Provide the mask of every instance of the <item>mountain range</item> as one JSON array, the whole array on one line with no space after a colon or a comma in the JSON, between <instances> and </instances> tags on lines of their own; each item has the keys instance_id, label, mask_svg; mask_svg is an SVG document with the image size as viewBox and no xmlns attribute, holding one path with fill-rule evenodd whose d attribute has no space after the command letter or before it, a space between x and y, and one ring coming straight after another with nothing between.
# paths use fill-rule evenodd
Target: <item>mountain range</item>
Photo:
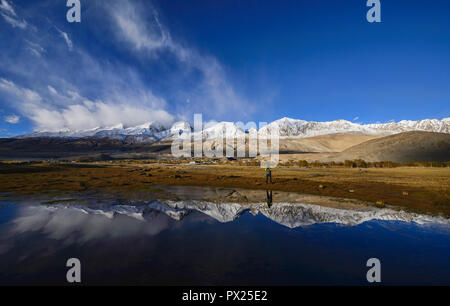
<instances>
[{"instance_id":1,"label":"mountain range","mask_svg":"<svg viewBox=\"0 0 450 306\"><path fill-rule=\"evenodd\" d=\"M435 119L427 119L415 121L405 120L397 122L366 124L361 124L343 120L337 120L325 122L308 121L288 118L286 117L270 123L258 130L260 135L267 135L270 127L278 127L280 138L301 138L340 133L349 133L373 135L388 135L411 131L422 131L444 133L450 133L450 118L445 118L441 120ZM167 128L156 122L150 122L134 127L126 127L122 124L110 127L98 127L93 129L81 130L73 130L67 129L59 131L39 131L15 137L16 138L51 137L76 138L88 137L99 138L107 138L121 140L131 140L135 142L154 142L162 140L187 131L192 131L192 127L188 122L180 121ZM221 134L233 137L242 136L250 130L231 122L220 122L204 124L202 139L211 139L215 138Z\"/></svg>"},{"instance_id":2,"label":"mountain range","mask_svg":"<svg viewBox=\"0 0 450 306\"><path fill-rule=\"evenodd\" d=\"M316 161L339 161L361 159L368 161L394 161L399 162L422 161L450 161L450 117L440 120L434 119L368 124L360 124L342 120L323 122L307 121L288 118L283 118L267 124L258 131L260 135L267 135L269 128L274 126L278 129L280 137L279 145L280 161L299 160ZM155 122L151 122L133 127L119 125L107 128L98 128L78 131L66 130L54 132L36 132L11 138L0 139L0 157L7 159L21 159L36 158L40 159L57 158L65 158L103 160L111 158L149 158L170 157L173 136L193 132L194 141L201 138L205 145L215 145L218 136L223 135L229 138L245 137L246 151L248 151L249 135L255 135L256 128L248 125L244 126L229 122L211 122L204 124L202 133L194 131L188 122L180 121L167 128Z\"/></svg>"},{"instance_id":3,"label":"mountain range","mask_svg":"<svg viewBox=\"0 0 450 306\"><path fill-rule=\"evenodd\" d=\"M91 216L96 215L111 219L121 216L127 216L141 221L152 222L156 224L167 224L167 222L156 222L167 217L177 221L181 221L189 216L194 212L199 212L221 223L231 222L241 217L244 213L249 212L254 215L262 214L267 218L281 225L291 228L304 227L319 223L334 223L349 226L354 226L372 220L388 220L410 222L415 222L419 224L433 224L448 227L449 223L447 219L388 209L381 209L370 207L358 210L354 209L340 209L317 205L298 203L277 203L270 208L264 203L247 204L229 203L219 203L203 201L171 201L165 202L153 201L145 205L115 205L92 207L73 205L31 206L27 209L33 209L33 216L38 214L40 209L46 216L50 214L65 213L80 214L84 216Z\"/></svg>"}]
</instances>

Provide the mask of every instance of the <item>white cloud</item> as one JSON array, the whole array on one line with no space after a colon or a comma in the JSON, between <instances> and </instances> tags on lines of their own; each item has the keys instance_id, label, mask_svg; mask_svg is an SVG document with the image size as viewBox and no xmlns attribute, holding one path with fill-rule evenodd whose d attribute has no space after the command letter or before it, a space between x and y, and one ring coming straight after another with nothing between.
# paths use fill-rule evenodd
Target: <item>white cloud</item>
<instances>
[{"instance_id":1,"label":"white cloud","mask_svg":"<svg viewBox=\"0 0 450 306\"><path fill-rule=\"evenodd\" d=\"M54 95L57 95L58 93L55 88L49 85L47 86L50 93Z\"/></svg>"},{"instance_id":2,"label":"white cloud","mask_svg":"<svg viewBox=\"0 0 450 306\"><path fill-rule=\"evenodd\" d=\"M357 116L353 118L353 121L359 120L359 117Z\"/></svg>"},{"instance_id":3,"label":"white cloud","mask_svg":"<svg viewBox=\"0 0 450 306\"><path fill-rule=\"evenodd\" d=\"M1 0L0 6L0 10L5 12L13 16L16 16L16 14L14 10L10 4L5 0Z\"/></svg>"},{"instance_id":4,"label":"white cloud","mask_svg":"<svg viewBox=\"0 0 450 306\"><path fill-rule=\"evenodd\" d=\"M41 103L42 99L40 95L36 92L35 91L17 86L15 83L5 79L1 78L0 79L0 90L2 90L6 93L15 98L15 101L19 102L19 103L23 101L24 102L31 103L37 105Z\"/></svg>"},{"instance_id":5,"label":"white cloud","mask_svg":"<svg viewBox=\"0 0 450 306\"><path fill-rule=\"evenodd\" d=\"M16 27L23 29L27 28L27 22L24 20L19 18L11 5L7 0L1 0L0 7L0 13L6 22L8 22L11 26Z\"/></svg>"},{"instance_id":6,"label":"white cloud","mask_svg":"<svg viewBox=\"0 0 450 306\"><path fill-rule=\"evenodd\" d=\"M25 40L27 47L26 47L30 52L32 54L36 56L37 57L41 57L41 54L46 52L46 50L41 46L37 43L32 42L28 40Z\"/></svg>"},{"instance_id":7,"label":"white cloud","mask_svg":"<svg viewBox=\"0 0 450 306\"><path fill-rule=\"evenodd\" d=\"M16 87L14 86L16 85L12 82L2 78L0 78L0 88L9 89Z\"/></svg>"},{"instance_id":8,"label":"white cloud","mask_svg":"<svg viewBox=\"0 0 450 306\"><path fill-rule=\"evenodd\" d=\"M5 79L0 79L0 90L9 95L20 107L22 114L34 122L36 130L47 131L59 131L68 129L73 130L84 130L99 127L109 127L121 124L125 126L134 126L142 124L146 122L155 121L163 125L168 126L174 121L174 117L162 108L165 104L164 100L155 96L151 92L123 93L125 96L116 95L117 101L109 100L108 102L100 101L91 101L83 97L77 91L68 91L68 97L59 94L57 90L48 85L48 90L52 92L52 88L56 94L55 99L69 99L69 105L63 106L58 106L54 103L49 103L45 100L36 92L26 88L21 87L10 81Z\"/></svg>"},{"instance_id":9,"label":"white cloud","mask_svg":"<svg viewBox=\"0 0 450 306\"><path fill-rule=\"evenodd\" d=\"M184 114L190 111L203 112L211 116L220 117L228 115L234 117L238 114L242 117L244 117L255 110L255 106L237 93L227 78L223 68L219 61L214 57L210 55L201 54L194 49L186 47L173 39L167 29L161 23L157 11L153 9L151 11L152 18L143 20L145 19L139 14L140 9L134 6L129 2L125 2L121 1L119 5L115 5L110 6L111 15L118 29L116 32L119 38L131 45L132 49L142 54L150 55L150 59L156 56L158 52L167 52L175 56L178 61L183 65L185 70L194 70L199 71L202 76L195 89L194 87L191 101L196 102L189 105L179 106L179 110ZM192 107L196 107L195 111Z\"/></svg>"},{"instance_id":10,"label":"white cloud","mask_svg":"<svg viewBox=\"0 0 450 306\"><path fill-rule=\"evenodd\" d=\"M108 104L100 101L96 102L89 101L88 103L71 105L62 109L52 109L35 108L31 113L29 118L37 124L37 130L54 131L58 131L66 129L75 130L84 130L99 127L111 127L121 124L125 126L134 126L144 123L142 122L157 121L164 125L168 125L173 122L173 116L161 109L152 109L144 107L135 106L124 104Z\"/></svg>"},{"instance_id":11,"label":"white cloud","mask_svg":"<svg viewBox=\"0 0 450 306\"><path fill-rule=\"evenodd\" d=\"M73 44L68 35L66 32L64 32L55 26L55 27L59 33L66 43L69 50L72 51L73 49Z\"/></svg>"},{"instance_id":12,"label":"white cloud","mask_svg":"<svg viewBox=\"0 0 450 306\"><path fill-rule=\"evenodd\" d=\"M11 115L4 117L4 120L9 123L12 124L17 124L19 122L20 118L19 116L15 115Z\"/></svg>"},{"instance_id":13,"label":"white cloud","mask_svg":"<svg viewBox=\"0 0 450 306\"><path fill-rule=\"evenodd\" d=\"M40 53L35 49L30 47L26 48L29 50L31 54L35 55L37 57L41 57L41 53Z\"/></svg>"},{"instance_id":14,"label":"white cloud","mask_svg":"<svg viewBox=\"0 0 450 306\"><path fill-rule=\"evenodd\" d=\"M25 20L20 20L7 15L8 14L0 13L7 23L8 22L11 26L16 27L23 29L25 29L27 26L27 24Z\"/></svg>"},{"instance_id":15,"label":"white cloud","mask_svg":"<svg viewBox=\"0 0 450 306\"><path fill-rule=\"evenodd\" d=\"M228 80L224 68L215 57L203 54L172 39L170 33L161 23L156 11L150 9L152 19L140 14L144 11L135 7L136 2L128 3L119 0L116 5L124 6L124 10L115 10L105 16L116 25L111 42L130 51L136 60L142 61L142 66L158 64L155 59L165 51L176 68L177 77L184 78L180 83L184 83L186 79L195 85L184 89L172 84L170 77L160 76L168 84L162 93L170 103L160 96L156 96L151 88L157 88L141 75L141 70L124 62L112 62L98 58L92 55L80 45L75 48L69 36L48 19L52 32L36 26L35 31L27 31L24 40L29 51L24 57L23 52L12 58L0 57L0 66L10 72L15 83L10 80L0 78L0 91L5 102L15 108L14 112L34 123L34 129L52 131L71 129L79 130L100 127L108 127L117 125L132 126L154 121L167 125L180 118L192 119L192 112L202 112L207 117L223 120L227 115L231 118L241 116L252 107L248 101L239 95ZM53 57L43 56L47 50L52 50ZM198 82L190 79L191 75L200 76ZM6 12L3 3L7 0L0 0L2 4L1 13ZM71 56L67 58L66 45L71 51ZM60 42L55 45L55 36ZM170 114L168 109L177 116ZM185 103L188 96L189 103ZM30 22L30 28L34 28Z\"/></svg>"},{"instance_id":16,"label":"white cloud","mask_svg":"<svg viewBox=\"0 0 450 306\"><path fill-rule=\"evenodd\" d=\"M113 5L109 6L113 17L119 30L119 34L121 38L129 42L138 50L144 49L149 50L154 50L163 47L167 47L170 41L170 35L162 26L156 11L152 9L153 21L152 23L145 23L138 11L138 10L127 2L119 2L119 5Z\"/></svg>"}]
</instances>

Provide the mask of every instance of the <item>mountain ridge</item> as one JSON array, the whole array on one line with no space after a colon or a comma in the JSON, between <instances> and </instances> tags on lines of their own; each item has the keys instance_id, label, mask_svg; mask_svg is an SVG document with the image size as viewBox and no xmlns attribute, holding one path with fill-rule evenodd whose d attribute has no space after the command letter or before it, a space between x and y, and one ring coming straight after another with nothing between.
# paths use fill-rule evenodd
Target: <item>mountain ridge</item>
<instances>
[{"instance_id":1,"label":"mountain ridge","mask_svg":"<svg viewBox=\"0 0 450 306\"><path fill-rule=\"evenodd\" d=\"M395 162L433 161L448 161L450 157L450 135L447 133L440 133L420 131L410 131L369 140L353 146L341 152L331 159L340 161L347 160L363 159L366 161L383 161L387 160Z\"/></svg>"},{"instance_id":2,"label":"mountain ridge","mask_svg":"<svg viewBox=\"0 0 450 306\"><path fill-rule=\"evenodd\" d=\"M410 120L404 120L397 122L362 124L356 123L341 119L337 120L321 122L315 121L309 121L285 117L274 121L259 129L260 135L266 135L270 134L269 128L273 127L278 128L280 138L304 138L337 133L352 133L376 135L388 135L411 131L422 131L444 133L450 133L450 118L436 119L426 119L414 121ZM99 138L108 138L125 140L128 137L135 137L137 142L155 142L178 135L188 131L193 131L192 126L187 121L177 121L169 129L156 122L150 122L132 127L126 127L122 124L110 127L88 129L86 130L71 130L67 129L53 132L49 131L35 132L14 137L16 138L51 137L74 138L90 137ZM249 132L244 127L231 122L223 121L215 123L204 123L202 138L210 139L215 138L222 134L233 137L242 136Z\"/></svg>"}]
</instances>

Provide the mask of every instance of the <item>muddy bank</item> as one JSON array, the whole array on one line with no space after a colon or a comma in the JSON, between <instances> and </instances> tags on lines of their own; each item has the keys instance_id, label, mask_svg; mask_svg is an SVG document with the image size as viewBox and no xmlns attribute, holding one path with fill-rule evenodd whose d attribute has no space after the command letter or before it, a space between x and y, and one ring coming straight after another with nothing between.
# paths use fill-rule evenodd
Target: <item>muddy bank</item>
<instances>
[{"instance_id":1,"label":"muddy bank","mask_svg":"<svg viewBox=\"0 0 450 306\"><path fill-rule=\"evenodd\" d=\"M199 200L213 202L225 202L245 204L265 203L269 201L272 203L290 203L294 204L298 203L319 205L329 207L345 209L363 209L374 205L373 203L352 199L338 198L305 194L270 190L254 190L235 188L195 187L177 186L159 186L169 199L186 200Z\"/></svg>"},{"instance_id":2,"label":"muddy bank","mask_svg":"<svg viewBox=\"0 0 450 306\"><path fill-rule=\"evenodd\" d=\"M72 192L62 194L18 195L3 193L0 200L7 202L25 202L43 205L58 205L62 204L73 205L145 205L153 201L171 201L175 202L190 201L197 201L213 203L230 204L237 204L246 206L256 204L266 204L270 206L278 203L301 204L315 205L324 207L349 210L366 211L375 207L380 208L374 203L359 200L312 195L292 192L287 192L272 190L254 190L235 188L208 187L188 186L173 186L155 185L152 190L128 192L119 191L105 192L86 191ZM389 206L389 208L399 210L399 207L393 207Z\"/></svg>"},{"instance_id":3,"label":"muddy bank","mask_svg":"<svg viewBox=\"0 0 450 306\"><path fill-rule=\"evenodd\" d=\"M124 163L116 164L97 163L81 164L74 163L66 164L51 164L29 165L11 164L0 166L0 192L19 195L66 197L78 192L95 196L102 193L126 199L163 197L185 197L187 192L177 192L175 187L172 193L163 191L162 186L184 187L194 194L197 187L210 187L217 191L207 193L214 199L226 197L238 202L264 200L266 188L273 190L273 202L278 201L279 197L285 197L292 202L321 203L325 205L353 205L376 203L381 207L397 206L403 209L424 214L450 216L450 168L431 168L358 169L336 168L278 168L273 170L273 184L265 184L264 169L249 166L189 165L149 163L133 164ZM234 193L229 193L228 189L238 190ZM296 194L288 196L284 192Z\"/></svg>"}]
</instances>

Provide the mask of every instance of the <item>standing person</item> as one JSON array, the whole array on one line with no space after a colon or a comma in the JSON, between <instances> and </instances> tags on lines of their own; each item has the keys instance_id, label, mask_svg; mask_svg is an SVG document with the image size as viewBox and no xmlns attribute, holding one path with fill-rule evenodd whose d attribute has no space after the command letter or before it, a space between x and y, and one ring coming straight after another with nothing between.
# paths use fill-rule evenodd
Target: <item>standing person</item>
<instances>
[{"instance_id":1,"label":"standing person","mask_svg":"<svg viewBox=\"0 0 450 306\"><path fill-rule=\"evenodd\" d=\"M269 168L267 168L265 169L266 173L266 183L267 185L270 177L270 184L272 184L272 182L271 169Z\"/></svg>"},{"instance_id":2,"label":"standing person","mask_svg":"<svg viewBox=\"0 0 450 306\"><path fill-rule=\"evenodd\" d=\"M267 200L267 204L270 209L272 205L272 190L268 191L270 190L266 190Z\"/></svg>"}]
</instances>

